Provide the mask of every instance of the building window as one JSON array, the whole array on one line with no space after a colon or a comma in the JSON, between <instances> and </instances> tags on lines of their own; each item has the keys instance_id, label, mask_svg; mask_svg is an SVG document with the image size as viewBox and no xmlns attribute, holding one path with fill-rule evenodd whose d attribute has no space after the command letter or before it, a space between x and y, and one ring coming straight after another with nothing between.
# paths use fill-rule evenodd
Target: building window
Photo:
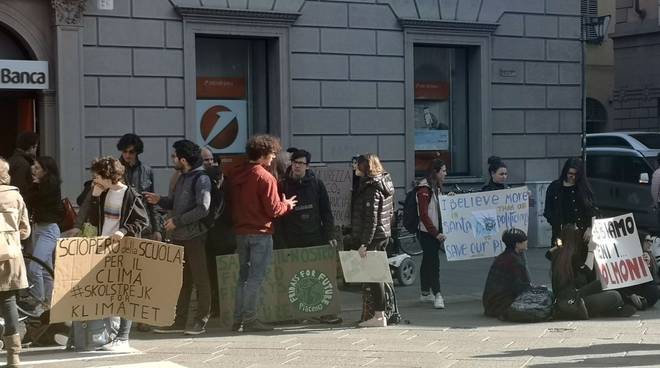
<instances>
[{"instance_id":1,"label":"building window","mask_svg":"<svg viewBox=\"0 0 660 368\"><path fill-rule=\"evenodd\" d=\"M597 38L594 27L587 27L586 24L591 17L598 17L598 7L597 0L581 0L581 24L583 32L584 39L589 40Z\"/></svg>"},{"instance_id":2,"label":"building window","mask_svg":"<svg viewBox=\"0 0 660 368\"><path fill-rule=\"evenodd\" d=\"M245 144L249 136L256 133L265 133L270 131L268 123L268 73L267 40L255 39L226 38L202 35L197 35L195 39L196 61L196 119L200 125L196 138L198 143L211 149L216 154L232 154L244 152Z\"/></svg>"},{"instance_id":3,"label":"building window","mask_svg":"<svg viewBox=\"0 0 660 368\"><path fill-rule=\"evenodd\" d=\"M415 170L417 176L423 175L429 166L429 162L438 156L445 161L451 175L470 175L470 152L468 148L470 131L469 104L469 96L468 47L448 47L421 45L415 45L414 50L414 123L415 157Z\"/></svg>"},{"instance_id":4,"label":"building window","mask_svg":"<svg viewBox=\"0 0 660 368\"><path fill-rule=\"evenodd\" d=\"M607 112L605 108L602 103L597 100L593 98L586 98L586 127L587 133L597 133L606 131L607 121Z\"/></svg>"}]
</instances>

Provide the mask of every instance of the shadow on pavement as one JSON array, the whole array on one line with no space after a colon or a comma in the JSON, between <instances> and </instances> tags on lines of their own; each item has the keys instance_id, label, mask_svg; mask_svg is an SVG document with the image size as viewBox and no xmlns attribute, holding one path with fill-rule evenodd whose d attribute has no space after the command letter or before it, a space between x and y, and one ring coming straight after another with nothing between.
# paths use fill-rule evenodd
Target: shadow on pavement
<instances>
[{"instance_id":1,"label":"shadow on pavement","mask_svg":"<svg viewBox=\"0 0 660 368\"><path fill-rule=\"evenodd\" d=\"M475 358L508 358L524 356L532 356L536 358L554 358L569 357L573 356L580 357L587 355L608 355L635 352L636 351L656 351L660 350L660 344L612 343L614 344L603 344L580 347L563 347L541 348L509 351L497 354L492 354L475 356ZM654 355L632 356L614 356L587 358L579 358L580 360L568 362L553 362L533 364L529 365L535 367L594 367L620 367L633 365L638 366L656 366L660 360L660 355Z\"/></svg>"}]
</instances>

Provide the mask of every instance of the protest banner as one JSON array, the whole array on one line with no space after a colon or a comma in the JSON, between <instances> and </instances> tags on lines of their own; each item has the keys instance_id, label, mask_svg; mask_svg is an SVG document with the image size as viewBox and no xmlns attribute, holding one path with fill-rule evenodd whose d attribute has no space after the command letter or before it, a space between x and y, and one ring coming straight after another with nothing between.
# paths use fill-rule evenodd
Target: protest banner
<instances>
[{"instance_id":1,"label":"protest banner","mask_svg":"<svg viewBox=\"0 0 660 368\"><path fill-rule=\"evenodd\" d=\"M501 253L505 247L501 240L502 233L509 228L519 228L527 233L529 221L529 193L527 187L509 189L447 196L449 195L440 196L439 203L441 212L443 233L447 236L444 244L448 261L462 260L494 257Z\"/></svg>"},{"instance_id":2,"label":"protest banner","mask_svg":"<svg viewBox=\"0 0 660 368\"><path fill-rule=\"evenodd\" d=\"M351 197L353 173L351 167L343 168L317 167L310 167L317 178L322 180L327 190L334 220L336 226L350 226L351 216Z\"/></svg>"},{"instance_id":3,"label":"protest banner","mask_svg":"<svg viewBox=\"0 0 660 368\"><path fill-rule=\"evenodd\" d=\"M341 309L336 279L336 250L330 246L311 247L273 250L273 259L259 294L260 300L257 311L257 316L259 320L266 322L288 321L339 313ZM220 305L220 324L226 326L231 325L234 320L235 297L239 268L238 255L232 255L216 256L216 261L218 280L218 293Z\"/></svg>"},{"instance_id":4,"label":"protest banner","mask_svg":"<svg viewBox=\"0 0 660 368\"><path fill-rule=\"evenodd\" d=\"M58 238L56 250L54 285L51 303L50 322L81 321L117 316L155 326L170 326L174 321L176 304L182 284L184 247L145 239L126 237L119 241L114 241L109 237L78 238Z\"/></svg>"},{"instance_id":5,"label":"protest banner","mask_svg":"<svg viewBox=\"0 0 660 368\"><path fill-rule=\"evenodd\" d=\"M339 254L344 280L349 283L391 283L393 282L386 252L382 251L371 251L367 252L367 257L361 257L357 251L340 251Z\"/></svg>"},{"instance_id":6,"label":"protest banner","mask_svg":"<svg viewBox=\"0 0 660 368\"><path fill-rule=\"evenodd\" d=\"M592 225L592 242L596 244L595 249L593 250L603 290L618 289L653 281L650 271L642 256L642 250L633 215L629 213L620 216L602 219L594 219Z\"/></svg>"}]
</instances>

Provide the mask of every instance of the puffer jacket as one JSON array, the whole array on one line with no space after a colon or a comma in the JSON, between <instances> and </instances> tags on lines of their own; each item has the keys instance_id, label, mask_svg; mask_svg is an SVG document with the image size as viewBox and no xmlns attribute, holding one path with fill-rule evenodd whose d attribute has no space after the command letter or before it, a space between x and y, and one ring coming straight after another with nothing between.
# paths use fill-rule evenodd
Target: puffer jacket
<instances>
[{"instance_id":1,"label":"puffer jacket","mask_svg":"<svg viewBox=\"0 0 660 368\"><path fill-rule=\"evenodd\" d=\"M354 194L353 199L351 224L352 230L352 241L354 247L358 247L363 244L368 245L374 240L378 240L387 238L391 236L391 224L394 212L394 186L391 178L388 173L384 173L374 177L361 177L357 190Z\"/></svg>"},{"instance_id":2,"label":"puffer jacket","mask_svg":"<svg viewBox=\"0 0 660 368\"><path fill-rule=\"evenodd\" d=\"M28 287L26 268L23 260L20 241L28 238L31 232L27 208L21 196L17 187L5 185L0 185L0 232L2 237L0 241L6 242L6 244L15 258L9 259L4 261L0 261L0 291L6 291L23 289Z\"/></svg>"}]
</instances>

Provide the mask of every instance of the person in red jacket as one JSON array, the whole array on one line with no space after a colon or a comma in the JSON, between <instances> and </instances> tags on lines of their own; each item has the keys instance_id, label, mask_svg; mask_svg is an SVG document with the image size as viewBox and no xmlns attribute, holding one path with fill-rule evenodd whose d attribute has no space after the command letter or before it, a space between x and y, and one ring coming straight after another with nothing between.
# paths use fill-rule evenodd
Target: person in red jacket
<instances>
[{"instance_id":1,"label":"person in red jacket","mask_svg":"<svg viewBox=\"0 0 660 368\"><path fill-rule=\"evenodd\" d=\"M260 290L273 255L273 220L286 214L294 208L297 202L295 196L290 198L279 194L277 181L267 169L281 149L278 138L268 135L256 135L245 144L249 162L233 170L228 178L229 186L229 196L233 226L236 237L240 268L235 300L234 322L232 326L232 331L239 331L242 325L243 332L272 331L272 327L266 325L257 320L256 313Z\"/></svg>"}]
</instances>

